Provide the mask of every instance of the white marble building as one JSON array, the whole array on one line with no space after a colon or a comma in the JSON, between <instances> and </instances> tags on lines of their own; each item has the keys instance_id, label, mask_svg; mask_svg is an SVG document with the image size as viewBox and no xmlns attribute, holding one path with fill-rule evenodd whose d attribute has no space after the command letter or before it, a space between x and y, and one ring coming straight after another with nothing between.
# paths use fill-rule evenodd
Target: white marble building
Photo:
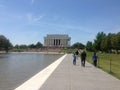
<instances>
[{"instance_id":1,"label":"white marble building","mask_svg":"<svg viewBox=\"0 0 120 90\"><path fill-rule=\"evenodd\" d=\"M44 46L49 47L70 47L70 45L71 37L70 37L66 34L49 34L45 37L44 38Z\"/></svg>"}]
</instances>

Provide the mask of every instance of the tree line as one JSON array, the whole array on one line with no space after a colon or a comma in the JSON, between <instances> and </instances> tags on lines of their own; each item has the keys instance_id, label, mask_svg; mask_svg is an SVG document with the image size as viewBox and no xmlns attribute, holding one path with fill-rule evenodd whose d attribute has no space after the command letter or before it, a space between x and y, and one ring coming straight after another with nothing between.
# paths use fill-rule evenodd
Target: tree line
<instances>
[{"instance_id":1,"label":"tree line","mask_svg":"<svg viewBox=\"0 0 120 90\"><path fill-rule=\"evenodd\" d=\"M94 38L94 42L90 41L88 41L86 45L83 44L79 42L74 43L70 48L75 49L73 48L81 49L85 49L86 47L86 50L91 51L96 51L107 52L112 53L110 52L116 51L116 53L119 53L120 47L120 32L116 33L110 33L106 34L103 32L98 32L95 39ZM43 48L43 44L40 42L35 43L37 44L23 45L17 45L13 46L11 42L6 37L2 35L0 35L0 52L1 50L5 50L7 52L9 51L7 50L14 49L18 50L23 49L34 49Z\"/></svg>"},{"instance_id":2,"label":"tree line","mask_svg":"<svg viewBox=\"0 0 120 90\"><path fill-rule=\"evenodd\" d=\"M0 51L4 51L8 52L10 50L14 50L18 51L24 49L36 49L44 47L42 46L44 45L40 42L35 43L37 44L24 45L17 45L13 46L9 39L4 36L5 35L0 35Z\"/></svg>"},{"instance_id":3,"label":"tree line","mask_svg":"<svg viewBox=\"0 0 120 90\"><path fill-rule=\"evenodd\" d=\"M117 53L119 52L120 48L120 32L116 33L111 33L105 34L104 32L100 32L98 33L97 33L96 37L94 41L95 42L88 41L86 45L86 49L90 51L94 51L109 52L110 53L114 51Z\"/></svg>"},{"instance_id":4,"label":"tree line","mask_svg":"<svg viewBox=\"0 0 120 90\"><path fill-rule=\"evenodd\" d=\"M14 49L20 50L21 49L36 49L43 48L43 44L40 42L35 43L37 44L33 44L25 45L26 44L18 45L18 44L14 46Z\"/></svg>"}]
</instances>

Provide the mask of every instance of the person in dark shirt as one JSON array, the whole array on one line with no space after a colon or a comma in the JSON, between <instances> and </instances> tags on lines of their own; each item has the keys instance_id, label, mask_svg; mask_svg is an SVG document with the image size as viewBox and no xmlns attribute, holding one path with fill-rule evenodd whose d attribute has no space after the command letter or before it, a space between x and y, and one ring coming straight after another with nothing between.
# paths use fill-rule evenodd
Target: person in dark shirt
<instances>
[{"instance_id":1,"label":"person in dark shirt","mask_svg":"<svg viewBox=\"0 0 120 90\"><path fill-rule=\"evenodd\" d=\"M79 51L78 50L75 52L76 58L78 60Z\"/></svg>"},{"instance_id":2,"label":"person in dark shirt","mask_svg":"<svg viewBox=\"0 0 120 90\"><path fill-rule=\"evenodd\" d=\"M84 50L81 54L81 65L85 67L86 56L86 52Z\"/></svg>"}]
</instances>

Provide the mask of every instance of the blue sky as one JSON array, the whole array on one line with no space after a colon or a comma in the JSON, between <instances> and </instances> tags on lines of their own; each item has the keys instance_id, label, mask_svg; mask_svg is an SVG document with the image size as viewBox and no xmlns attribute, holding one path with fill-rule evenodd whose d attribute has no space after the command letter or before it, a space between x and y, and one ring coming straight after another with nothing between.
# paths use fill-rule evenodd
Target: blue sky
<instances>
[{"instance_id":1,"label":"blue sky","mask_svg":"<svg viewBox=\"0 0 120 90\"><path fill-rule=\"evenodd\" d=\"M84 44L88 41L93 41L95 38L97 33L100 32L104 31L106 34L110 32L112 33L116 33L120 31L120 0L0 0L0 34L4 35L14 44L12 45L19 44L27 44L37 43L38 41L43 43L44 41L43 37L49 34L68 34L71 38L71 44L75 43L76 42L80 42Z\"/></svg>"}]
</instances>

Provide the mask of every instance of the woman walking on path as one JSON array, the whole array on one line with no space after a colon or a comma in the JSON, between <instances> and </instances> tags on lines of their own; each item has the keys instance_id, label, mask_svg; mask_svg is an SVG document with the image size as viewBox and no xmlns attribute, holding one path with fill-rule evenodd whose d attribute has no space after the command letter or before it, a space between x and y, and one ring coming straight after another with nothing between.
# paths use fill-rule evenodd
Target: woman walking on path
<instances>
[{"instance_id":1,"label":"woman walking on path","mask_svg":"<svg viewBox=\"0 0 120 90\"><path fill-rule=\"evenodd\" d=\"M86 52L84 50L81 54L81 65L85 67L86 56Z\"/></svg>"},{"instance_id":2,"label":"woman walking on path","mask_svg":"<svg viewBox=\"0 0 120 90\"><path fill-rule=\"evenodd\" d=\"M93 64L96 68L97 64L98 56L97 57L96 52L95 51L92 58L93 62Z\"/></svg>"}]
</instances>

